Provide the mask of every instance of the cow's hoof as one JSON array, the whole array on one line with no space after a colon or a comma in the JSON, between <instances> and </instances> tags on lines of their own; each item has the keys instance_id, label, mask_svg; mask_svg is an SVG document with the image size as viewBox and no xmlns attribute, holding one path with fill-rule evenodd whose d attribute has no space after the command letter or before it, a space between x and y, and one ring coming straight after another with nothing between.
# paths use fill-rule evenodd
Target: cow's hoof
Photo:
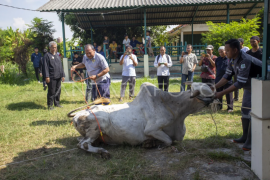
<instances>
[{"instance_id":1,"label":"cow's hoof","mask_svg":"<svg viewBox=\"0 0 270 180\"><path fill-rule=\"evenodd\" d=\"M152 148L157 147L164 144L163 143L163 142L160 141L155 139L149 139L145 141L144 141L142 145L143 148Z\"/></svg>"},{"instance_id":2,"label":"cow's hoof","mask_svg":"<svg viewBox=\"0 0 270 180\"><path fill-rule=\"evenodd\" d=\"M108 152L101 152L101 157L104 159L110 159L110 153Z\"/></svg>"}]
</instances>

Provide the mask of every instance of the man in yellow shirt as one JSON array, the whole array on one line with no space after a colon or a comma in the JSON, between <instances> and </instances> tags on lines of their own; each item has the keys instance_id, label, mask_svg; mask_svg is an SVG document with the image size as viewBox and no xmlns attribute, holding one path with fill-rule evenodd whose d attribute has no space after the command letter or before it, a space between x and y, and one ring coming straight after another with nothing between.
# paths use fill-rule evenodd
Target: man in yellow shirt
<instances>
[{"instance_id":1,"label":"man in yellow shirt","mask_svg":"<svg viewBox=\"0 0 270 180\"><path fill-rule=\"evenodd\" d=\"M115 41L111 41L113 42L109 45L110 54L111 58L114 53L115 61L116 63L117 61L117 43Z\"/></svg>"}]
</instances>

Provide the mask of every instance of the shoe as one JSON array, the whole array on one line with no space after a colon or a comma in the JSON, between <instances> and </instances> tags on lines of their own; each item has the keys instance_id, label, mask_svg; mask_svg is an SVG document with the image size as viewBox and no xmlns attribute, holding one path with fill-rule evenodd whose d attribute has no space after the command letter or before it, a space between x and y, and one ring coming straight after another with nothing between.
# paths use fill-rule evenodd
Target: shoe
<instances>
[{"instance_id":1,"label":"shoe","mask_svg":"<svg viewBox=\"0 0 270 180\"><path fill-rule=\"evenodd\" d=\"M55 105L55 107L62 108L64 107L60 105Z\"/></svg>"},{"instance_id":2,"label":"shoe","mask_svg":"<svg viewBox=\"0 0 270 180\"><path fill-rule=\"evenodd\" d=\"M243 133L242 137L238 139L234 139L233 142L236 143L245 143L247 139L249 129L250 119L244 118L242 118L242 125Z\"/></svg>"},{"instance_id":3,"label":"shoe","mask_svg":"<svg viewBox=\"0 0 270 180\"><path fill-rule=\"evenodd\" d=\"M43 90L46 91L47 87L48 86L44 86Z\"/></svg>"},{"instance_id":4,"label":"shoe","mask_svg":"<svg viewBox=\"0 0 270 180\"><path fill-rule=\"evenodd\" d=\"M134 98L130 97L129 96L129 100L132 100Z\"/></svg>"},{"instance_id":5,"label":"shoe","mask_svg":"<svg viewBox=\"0 0 270 180\"><path fill-rule=\"evenodd\" d=\"M124 100L120 98L119 101L120 102L122 102Z\"/></svg>"},{"instance_id":6,"label":"shoe","mask_svg":"<svg viewBox=\"0 0 270 180\"><path fill-rule=\"evenodd\" d=\"M238 99L233 99L233 101L238 101Z\"/></svg>"},{"instance_id":7,"label":"shoe","mask_svg":"<svg viewBox=\"0 0 270 180\"><path fill-rule=\"evenodd\" d=\"M55 109L51 106L48 106L48 110L53 110Z\"/></svg>"},{"instance_id":8,"label":"shoe","mask_svg":"<svg viewBox=\"0 0 270 180\"><path fill-rule=\"evenodd\" d=\"M234 111L231 109L227 111L229 112L227 113L232 113Z\"/></svg>"},{"instance_id":9,"label":"shoe","mask_svg":"<svg viewBox=\"0 0 270 180\"><path fill-rule=\"evenodd\" d=\"M251 149L251 124L250 122L249 126L247 138L242 148L244 151L250 151Z\"/></svg>"}]
</instances>

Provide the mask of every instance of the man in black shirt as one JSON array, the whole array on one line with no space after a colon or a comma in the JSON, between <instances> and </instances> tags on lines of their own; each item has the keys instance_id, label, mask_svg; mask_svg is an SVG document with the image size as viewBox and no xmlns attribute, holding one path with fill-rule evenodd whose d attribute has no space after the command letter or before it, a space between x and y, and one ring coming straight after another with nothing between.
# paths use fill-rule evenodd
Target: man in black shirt
<instances>
[{"instance_id":1,"label":"man in black shirt","mask_svg":"<svg viewBox=\"0 0 270 180\"><path fill-rule=\"evenodd\" d=\"M76 65L80 63L82 63L82 58L78 56L78 54L76 51L74 54L73 62L72 60L72 65ZM72 80L73 78L73 81L76 75L78 73L80 73L80 74L83 80L84 78L84 76L83 69L76 69L77 73L74 71L73 74Z\"/></svg>"},{"instance_id":2,"label":"man in black shirt","mask_svg":"<svg viewBox=\"0 0 270 180\"><path fill-rule=\"evenodd\" d=\"M259 47L260 39L258 36L254 36L250 38L250 43L252 47L253 48L246 52L246 53L262 61L262 49Z\"/></svg>"},{"instance_id":3,"label":"man in black shirt","mask_svg":"<svg viewBox=\"0 0 270 180\"><path fill-rule=\"evenodd\" d=\"M60 99L61 89L61 81L65 81L65 74L63 70L61 59L57 54L57 43L53 41L52 40L49 44L50 52L49 52L45 54L42 69L43 67L43 71L42 71L48 85L47 103L48 107L49 110L53 110L53 104L57 107L62 107L59 103Z\"/></svg>"},{"instance_id":4,"label":"man in black shirt","mask_svg":"<svg viewBox=\"0 0 270 180\"><path fill-rule=\"evenodd\" d=\"M229 39L225 44L226 55L231 60L222 79L216 84L216 88L220 88L226 84L232 79L232 76L237 75L237 82L236 82L226 89L220 92L216 92L216 98L220 98L224 95L232 92L238 89L244 88L244 93L243 97L242 106L243 107L251 108L251 78L257 77L257 75L261 76L262 68L262 62L259 60L245 53L240 50L240 42L236 39ZM242 116L242 123L243 133L242 137L238 139L234 139L234 143L244 143L242 149L246 151L251 149L251 126L250 122L251 120L250 113L251 109L241 108Z\"/></svg>"}]
</instances>

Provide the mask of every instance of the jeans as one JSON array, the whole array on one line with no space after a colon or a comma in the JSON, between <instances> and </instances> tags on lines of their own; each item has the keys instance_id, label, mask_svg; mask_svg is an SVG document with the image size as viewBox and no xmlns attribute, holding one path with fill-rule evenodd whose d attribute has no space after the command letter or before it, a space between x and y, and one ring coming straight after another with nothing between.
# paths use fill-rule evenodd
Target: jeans
<instances>
[{"instance_id":1,"label":"jeans","mask_svg":"<svg viewBox=\"0 0 270 180\"><path fill-rule=\"evenodd\" d=\"M182 74L181 87L181 91L185 91L185 85L186 79L189 79L187 80L193 82L193 80L194 72L191 72L189 70L187 76L186 74ZM189 87L188 88L189 90Z\"/></svg>"}]
</instances>

